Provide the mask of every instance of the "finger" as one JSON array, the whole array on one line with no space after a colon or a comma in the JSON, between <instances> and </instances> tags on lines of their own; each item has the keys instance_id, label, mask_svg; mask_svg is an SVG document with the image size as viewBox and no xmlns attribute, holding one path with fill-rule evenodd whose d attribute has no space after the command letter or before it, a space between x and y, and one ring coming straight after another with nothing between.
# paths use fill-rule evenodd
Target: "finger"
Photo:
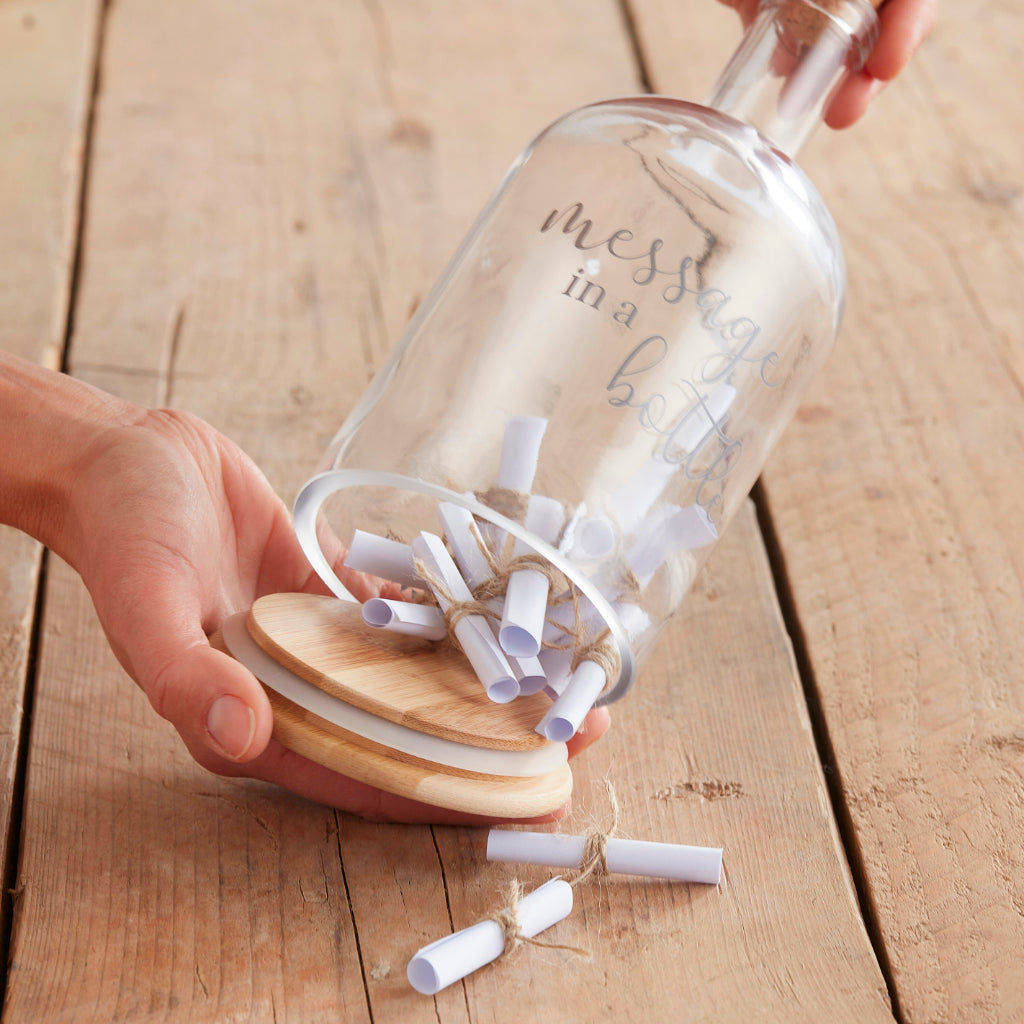
<instances>
[{"instance_id":1,"label":"finger","mask_svg":"<svg viewBox=\"0 0 1024 1024\"><path fill-rule=\"evenodd\" d=\"M567 743L569 758L577 756L603 736L610 726L610 713L606 707L593 709L589 712L577 733Z\"/></svg>"},{"instance_id":2,"label":"finger","mask_svg":"<svg viewBox=\"0 0 1024 1024\"><path fill-rule=\"evenodd\" d=\"M736 10L742 20L743 25L746 26L750 24L757 12L759 0L720 0L721 3Z\"/></svg>"},{"instance_id":3,"label":"finger","mask_svg":"<svg viewBox=\"0 0 1024 1024\"><path fill-rule=\"evenodd\" d=\"M270 740L273 724L272 711L263 688L249 671L228 655L212 647L201 633L189 643L176 643L161 652L159 648L136 669L136 679L157 712L174 725L192 751L200 747L217 758L236 763L249 762L261 755ZM162 653L166 660L158 661Z\"/></svg>"},{"instance_id":4,"label":"finger","mask_svg":"<svg viewBox=\"0 0 1024 1024\"><path fill-rule=\"evenodd\" d=\"M886 0L879 11L880 32L879 39L864 68L872 77L885 81L892 80L903 70L912 56L934 28L936 13L936 0Z\"/></svg>"},{"instance_id":5,"label":"finger","mask_svg":"<svg viewBox=\"0 0 1024 1024\"><path fill-rule=\"evenodd\" d=\"M830 103L826 113L825 122L831 129L842 129L850 127L863 116L871 102L886 84L863 71L858 74L850 76Z\"/></svg>"}]
</instances>

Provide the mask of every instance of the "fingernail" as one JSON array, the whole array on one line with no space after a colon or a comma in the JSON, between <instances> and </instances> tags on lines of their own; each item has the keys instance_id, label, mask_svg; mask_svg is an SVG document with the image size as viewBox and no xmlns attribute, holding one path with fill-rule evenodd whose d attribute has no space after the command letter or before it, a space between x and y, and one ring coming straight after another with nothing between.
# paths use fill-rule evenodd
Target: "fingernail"
<instances>
[{"instance_id":1,"label":"fingernail","mask_svg":"<svg viewBox=\"0 0 1024 1024\"><path fill-rule=\"evenodd\" d=\"M253 709L238 698L231 695L224 695L216 700L210 708L207 718L207 730L211 738L223 755L233 760L238 760L246 754L254 738L256 729L256 717Z\"/></svg>"}]
</instances>

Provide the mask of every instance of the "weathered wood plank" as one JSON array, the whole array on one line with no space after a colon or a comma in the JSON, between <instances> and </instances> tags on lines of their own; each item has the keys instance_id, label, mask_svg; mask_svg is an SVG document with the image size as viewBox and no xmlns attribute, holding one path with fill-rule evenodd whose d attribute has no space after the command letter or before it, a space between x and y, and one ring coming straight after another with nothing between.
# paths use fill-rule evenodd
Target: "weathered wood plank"
<instances>
[{"instance_id":1,"label":"weathered wood plank","mask_svg":"<svg viewBox=\"0 0 1024 1024\"><path fill-rule=\"evenodd\" d=\"M738 1021L892 1021L884 984L860 920L831 815L789 646L769 585L768 569L750 506L740 515L683 609L659 656L647 665L635 691L615 710L612 732L587 754L577 773L577 812L562 828L579 832L607 824L609 811L601 780L612 780L622 807L621 831L627 836L723 846L723 882L718 888L674 885L613 876L599 887L583 886L572 916L551 933L551 940L588 947L592 960L531 949L468 980L465 988L477 1021L505 1021L513 997L518 1020L547 1020L554 1005L565 1020ZM466 830L438 830L455 924L461 927L498 902L497 889L515 869L483 862L484 838ZM539 884L553 873L524 867L527 884Z\"/></svg>"},{"instance_id":2,"label":"weathered wood plank","mask_svg":"<svg viewBox=\"0 0 1024 1024\"><path fill-rule=\"evenodd\" d=\"M1019 953L1024 946L1024 823L1019 796L1024 765L1024 701L1019 640L1024 623L1022 476L1024 426L1021 271L1024 266L1020 172L1024 120L1019 103L1024 16L1015 4L970 0L941 9L938 29L915 61L850 136L816 138L805 164L837 217L851 267L848 319L831 365L768 466L765 482L863 867L892 967L902 1016L908 1021L1017 1021L1024 1015ZM663 4L643 35L658 86L673 91L679 80L676 42L689 36L685 13Z\"/></svg>"},{"instance_id":3,"label":"weathered wood plank","mask_svg":"<svg viewBox=\"0 0 1024 1024\"><path fill-rule=\"evenodd\" d=\"M85 590L71 570L59 562L49 575L36 720L26 801L25 840L5 1016L11 1020L268 1020L300 1005L299 1019L366 1019L365 1002L339 858L334 815L255 784L237 785L201 773L171 731L157 724L146 700L123 675L98 632Z\"/></svg>"},{"instance_id":4,"label":"weathered wood plank","mask_svg":"<svg viewBox=\"0 0 1024 1024\"><path fill-rule=\"evenodd\" d=\"M488 970L432 1000L414 995L403 979L406 959L418 946L492 909L505 868L483 865L481 832L385 827L341 817L258 785L213 779L197 768L107 653L83 589L63 565L56 566L48 593L26 810L23 874L7 1008L10 1019L363 1019L386 1020L549 1019L553 1004L564 1020L657 1019L892 1020L857 911L755 525L747 511L628 703L616 711L615 731L581 770L579 803L600 816L592 779L609 773L619 788L627 833L726 845L726 881L717 891L615 881L588 893L558 937L592 948L593 963L530 955ZM283 494L292 494L507 164L528 136L567 106L638 87L628 36L615 3L533 3L505 7L404 3L119 1L109 12L90 184L85 256L71 356L76 373L130 397L186 407L210 418L251 452Z\"/></svg>"},{"instance_id":5,"label":"weathered wood plank","mask_svg":"<svg viewBox=\"0 0 1024 1024\"><path fill-rule=\"evenodd\" d=\"M151 1019L359 1020L369 1019L333 813L260 786L214 779L200 770L112 660L80 583L58 562L49 579L25 817L25 845L6 1012L10 1020ZM296 381L321 379L314 355L323 338L278 336L295 295L281 239L305 234L297 212L273 194L276 188L310 189L309 225L330 217L341 168L321 146L344 116L346 56L331 40L347 40L351 10L334 4L289 5L120 3L109 10L81 284L71 362L83 375L132 398L155 404L178 402L175 387L202 389L208 368L190 354L187 332L199 324L212 351L229 353L234 371L209 378L203 406L245 443L272 435L262 413L279 406L278 394L263 399L245 371L262 352L284 378L296 363ZM300 439L285 434L268 471L317 455L316 426L302 424L303 397L287 394L286 415L299 424ZM310 136L305 117L323 117ZM313 321L296 316L296 334ZM319 165L307 175L304 159Z\"/></svg>"},{"instance_id":6,"label":"weathered wood plank","mask_svg":"<svg viewBox=\"0 0 1024 1024\"><path fill-rule=\"evenodd\" d=\"M0 5L0 138L3 148L0 179L0 347L51 367L60 363L66 326L78 216L84 143L95 55L98 2L82 0L48 3L25 1ZM7 878L12 802L41 555L40 545L13 530L0 526L0 852L0 877ZM6 923L10 898L4 890L2 918Z\"/></svg>"}]
</instances>

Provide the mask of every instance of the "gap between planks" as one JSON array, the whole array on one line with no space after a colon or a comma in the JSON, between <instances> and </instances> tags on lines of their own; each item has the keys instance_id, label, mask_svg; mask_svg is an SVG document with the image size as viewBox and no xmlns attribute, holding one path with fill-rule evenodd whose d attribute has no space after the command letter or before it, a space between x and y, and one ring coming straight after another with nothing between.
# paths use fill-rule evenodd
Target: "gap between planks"
<instances>
[{"instance_id":1,"label":"gap between planks","mask_svg":"<svg viewBox=\"0 0 1024 1024\"><path fill-rule=\"evenodd\" d=\"M0 988L0 1015L4 1009L7 991L7 969L15 924L17 903L21 894L20 875L21 838L32 718L50 552L43 547L40 551L33 598L32 620L22 689L21 714L16 742L11 783L11 804L5 845L0 856L0 962L5 965L3 984ZM87 186L96 107L101 81L101 59L109 0L97 0L85 78L84 112L70 148L74 151L74 141L78 141L77 175L70 184L66 208L71 221L68 227L71 255L64 291L54 295L54 301L63 305L57 364L62 372L68 372L68 358L74 322L74 312L79 286L83 247Z\"/></svg>"},{"instance_id":2,"label":"gap between planks","mask_svg":"<svg viewBox=\"0 0 1024 1024\"><path fill-rule=\"evenodd\" d=\"M775 592L786 632L792 644L796 666L812 728L813 739L833 814L856 893L862 919L877 962L884 979L893 1016L898 1024L907 1024L900 1008L894 975L870 887L861 849L845 795L841 777L808 650L806 637L797 612L785 556L776 531L769 499L759 478L751 492L759 529L768 559Z\"/></svg>"},{"instance_id":3,"label":"gap between planks","mask_svg":"<svg viewBox=\"0 0 1024 1024\"><path fill-rule=\"evenodd\" d=\"M341 838L341 811L335 810L333 815L335 824L335 840L342 880L344 885L346 903L350 919L359 967L369 1024L374 1024L374 1016L370 990L367 980L367 973L352 899L347 874L345 867Z\"/></svg>"}]
</instances>

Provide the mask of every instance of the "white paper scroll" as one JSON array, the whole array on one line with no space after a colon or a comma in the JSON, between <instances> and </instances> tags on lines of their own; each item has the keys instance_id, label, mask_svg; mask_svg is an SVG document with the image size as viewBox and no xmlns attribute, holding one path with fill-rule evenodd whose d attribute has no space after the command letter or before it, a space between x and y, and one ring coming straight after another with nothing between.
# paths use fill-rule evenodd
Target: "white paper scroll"
<instances>
[{"instance_id":1,"label":"white paper scroll","mask_svg":"<svg viewBox=\"0 0 1024 1024\"><path fill-rule=\"evenodd\" d=\"M423 582L416 575L413 555L409 545L357 529L354 533L344 564L348 568L395 582L404 587L423 587Z\"/></svg>"},{"instance_id":2,"label":"white paper scroll","mask_svg":"<svg viewBox=\"0 0 1024 1024\"><path fill-rule=\"evenodd\" d=\"M519 685L519 696L529 696L541 691L548 685L547 674L539 657L525 658L517 658L513 656L508 656L508 660Z\"/></svg>"},{"instance_id":3,"label":"white paper scroll","mask_svg":"<svg viewBox=\"0 0 1024 1024\"><path fill-rule=\"evenodd\" d=\"M451 548L460 573L471 590L478 587L493 575L487 559L480 545L482 536L472 514L465 508L450 502L441 502L438 507L438 514L447 540Z\"/></svg>"},{"instance_id":4,"label":"white paper scroll","mask_svg":"<svg viewBox=\"0 0 1024 1024\"><path fill-rule=\"evenodd\" d=\"M721 426L737 392L732 385L721 383L700 401L673 427L667 453L672 458L658 457L647 461L630 480L615 490L609 497L609 508L624 536L640 535L643 529L641 523L657 501L673 476L678 472L684 456L696 450L713 431Z\"/></svg>"},{"instance_id":5,"label":"white paper scroll","mask_svg":"<svg viewBox=\"0 0 1024 1024\"><path fill-rule=\"evenodd\" d=\"M378 598L372 598L363 603L361 610L363 621L372 627L386 629L390 631L436 641L447 638L448 631L444 615L436 606Z\"/></svg>"},{"instance_id":6,"label":"white paper scroll","mask_svg":"<svg viewBox=\"0 0 1024 1024\"><path fill-rule=\"evenodd\" d=\"M505 949L505 933L496 921L486 920L425 946L415 954L407 967L407 978L414 989L422 994L433 995L455 982L500 957ZM520 933L530 939L567 917L573 907L573 890L565 881L555 878L519 900L517 908Z\"/></svg>"},{"instance_id":7,"label":"white paper scroll","mask_svg":"<svg viewBox=\"0 0 1024 1024\"><path fill-rule=\"evenodd\" d=\"M717 529L704 509L696 504L683 509L667 504L656 510L645 521L636 541L627 552L626 561L642 587L647 585L655 573L676 550L695 550L711 544L718 536Z\"/></svg>"},{"instance_id":8,"label":"white paper scroll","mask_svg":"<svg viewBox=\"0 0 1024 1024\"><path fill-rule=\"evenodd\" d=\"M538 658L546 677L545 689L553 699L557 699L564 691L572 674L571 665L573 658L573 651L571 647L549 647L542 650Z\"/></svg>"},{"instance_id":9,"label":"white paper scroll","mask_svg":"<svg viewBox=\"0 0 1024 1024\"><path fill-rule=\"evenodd\" d=\"M519 694L519 684L486 619L479 614L460 617L453 627L457 639L490 699L496 703L508 703ZM447 595L438 588L430 586L443 612L447 611L452 602L468 602L474 598L440 538L427 532L422 532L411 544L414 556L422 561L429 571L443 583Z\"/></svg>"},{"instance_id":10,"label":"white paper scroll","mask_svg":"<svg viewBox=\"0 0 1024 1024\"><path fill-rule=\"evenodd\" d=\"M722 849L621 839L614 836L608 839L605 851L605 863L609 872L628 874L715 885L721 881ZM587 837L493 829L488 834L487 860L565 868L580 868L582 864Z\"/></svg>"},{"instance_id":11,"label":"white paper scroll","mask_svg":"<svg viewBox=\"0 0 1024 1024\"><path fill-rule=\"evenodd\" d=\"M623 535L628 536L634 534L639 524L657 500L673 475L678 471L679 465L659 458L646 461L634 476L609 496L609 508Z\"/></svg>"},{"instance_id":12,"label":"white paper scroll","mask_svg":"<svg viewBox=\"0 0 1024 1024\"><path fill-rule=\"evenodd\" d=\"M527 494L531 490L537 466L541 442L547 426L547 420L539 417L518 416L508 419L504 436L496 484L500 487Z\"/></svg>"},{"instance_id":13,"label":"white paper scroll","mask_svg":"<svg viewBox=\"0 0 1024 1024\"><path fill-rule=\"evenodd\" d=\"M577 524L574 532L573 545L569 552L571 558L584 560L598 560L606 557L614 551L618 540L615 528L612 522L605 516L596 515L581 518Z\"/></svg>"},{"instance_id":14,"label":"white paper scroll","mask_svg":"<svg viewBox=\"0 0 1024 1024\"><path fill-rule=\"evenodd\" d=\"M549 580L544 572L529 567L513 571L509 577L498 636L503 651L517 657L536 657L540 650L548 602ZM564 511L560 501L547 497L535 495L530 498L524 523L528 531L549 544L554 543L564 523ZM517 539L513 551L513 559L535 553L525 541Z\"/></svg>"},{"instance_id":15,"label":"white paper scroll","mask_svg":"<svg viewBox=\"0 0 1024 1024\"><path fill-rule=\"evenodd\" d=\"M509 419L506 424L496 481L497 487L526 495L531 491L538 462L541 443L547 426L547 420L539 417L517 416ZM480 529L491 550L497 553L503 549L506 538L505 529L488 522L480 525Z\"/></svg>"},{"instance_id":16,"label":"white paper scroll","mask_svg":"<svg viewBox=\"0 0 1024 1024\"><path fill-rule=\"evenodd\" d=\"M552 741L565 742L575 735L587 714L600 696L607 682L605 670L595 662L587 660L579 664L568 681L564 690L538 724L535 731Z\"/></svg>"},{"instance_id":17,"label":"white paper scroll","mask_svg":"<svg viewBox=\"0 0 1024 1024\"><path fill-rule=\"evenodd\" d=\"M474 590L492 577L491 567L481 547L482 536L472 514L466 509L453 503L445 502L438 505L438 514L459 571L469 588ZM521 696L529 696L545 688L547 682L546 675L540 661L535 657L507 655L510 666L519 684ZM500 599L496 599L491 606L500 609Z\"/></svg>"}]
</instances>

